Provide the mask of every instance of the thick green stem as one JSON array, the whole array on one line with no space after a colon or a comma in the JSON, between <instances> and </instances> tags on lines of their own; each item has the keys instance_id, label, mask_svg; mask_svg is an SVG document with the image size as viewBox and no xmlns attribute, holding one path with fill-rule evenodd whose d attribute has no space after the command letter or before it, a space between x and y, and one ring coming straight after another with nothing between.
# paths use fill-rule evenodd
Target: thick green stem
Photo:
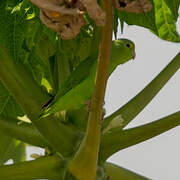
<instances>
[{"instance_id":1,"label":"thick green stem","mask_svg":"<svg viewBox=\"0 0 180 180\"><path fill-rule=\"evenodd\" d=\"M126 104L115 112L106 118L105 118L103 126L103 129L107 127L112 120L119 117L119 122L121 122L120 125L122 129L141 112L146 106L156 95L161 89L176 72L180 67L180 53L178 53L173 59L153 80L138 94ZM116 119L117 120L118 122L118 119Z\"/></svg>"},{"instance_id":2,"label":"thick green stem","mask_svg":"<svg viewBox=\"0 0 180 180\"><path fill-rule=\"evenodd\" d=\"M53 155L55 156L43 157L42 157L32 161L23 162L10 165L6 165L0 166L0 179L5 180L24 180L43 179L63 179L64 174L66 167L66 163L60 159L57 155Z\"/></svg>"},{"instance_id":3,"label":"thick green stem","mask_svg":"<svg viewBox=\"0 0 180 180\"><path fill-rule=\"evenodd\" d=\"M102 135L100 151L100 162L102 163L109 157L116 152L120 151L121 150L149 139L165 132L179 125L180 125L180 111L177 112L161 119L144 125L129 129L125 130L123 130L120 128L115 129L106 133Z\"/></svg>"},{"instance_id":4,"label":"thick green stem","mask_svg":"<svg viewBox=\"0 0 180 180\"><path fill-rule=\"evenodd\" d=\"M102 29L101 39L99 53L98 64L96 78L94 95L93 95L91 103L91 108L89 116L88 124L86 133L82 143L75 157L72 161L70 165L70 172L79 180L94 180L96 175L98 156L100 141L101 128L102 112L102 107L104 99L104 95L109 71L109 63L111 54L111 50L113 22L113 14L112 1L102 0L102 6L106 14L106 25Z\"/></svg>"},{"instance_id":5,"label":"thick green stem","mask_svg":"<svg viewBox=\"0 0 180 180\"><path fill-rule=\"evenodd\" d=\"M8 136L15 138L24 142L35 146L41 147L43 148L48 146L48 144L46 141L40 134L33 126L31 123L21 122L17 119L10 117L0 116L0 130Z\"/></svg>"},{"instance_id":6,"label":"thick green stem","mask_svg":"<svg viewBox=\"0 0 180 180\"><path fill-rule=\"evenodd\" d=\"M58 179L56 180L64 179L64 178L68 163L66 161L62 161L57 155L52 155L54 156L42 157L32 161L18 163L10 165L6 165L0 166L0 179L5 180L23 180L42 179L49 179L53 180ZM104 165L106 175L110 177L111 180L118 180L120 179L127 180L131 179L136 180L134 179L141 180L146 180L148 179L144 177L126 169L118 166L111 163L106 162ZM34 168L34 167L38 167L39 168Z\"/></svg>"},{"instance_id":7,"label":"thick green stem","mask_svg":"<svg viewBox=\"0 0 180 180\"><path fill-rule=\"evenodd\" d=\"M124 180L147 180L149 179L145 177L135 173L129 170L113 164L111 163L106 162L104 166L105 170L106 173L110 180L121 180L119 179Z\"/></svg>"},{"instance_id":8,"label":"thick green stem","mask_svg":"<svg viewBox=\"0 0 180 180\"><path fill-rule=\"evenodd\" d=\"M52 116L50 116L40 120L39 117L41 110L42 105L47 101L48 97L47 95L36 82L33 78L31 74L20 62L14 63L12 57L11 58L6 49L0 46L0 78L9 91L11 92L13 96L20 105L31 120L35 126L52 147L62 155L67 156L71 154L74 150L75 146L74 142L76 142L79 137L77 133L69 127L61 123L59 119L57 119Z\"/></svg>"}]
</instances>

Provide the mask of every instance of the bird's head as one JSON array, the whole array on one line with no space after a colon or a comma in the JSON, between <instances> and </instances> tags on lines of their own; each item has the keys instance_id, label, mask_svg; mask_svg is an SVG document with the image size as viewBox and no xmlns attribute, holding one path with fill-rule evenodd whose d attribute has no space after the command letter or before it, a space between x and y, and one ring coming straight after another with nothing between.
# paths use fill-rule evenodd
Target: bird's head
<instances>
[{"instance_id":1,"label":"bird's head","mask_svg":"<svg viewBox=\"0 0 180 180\"><path fill-rule=\"evenodd\" d=\"M136 54L135 53L135 45L131 40L125 39L117 39L112 42L112 61L116 61L117 64L122 64L132 59L135 59Z\"/></svg>"}]
</instances>

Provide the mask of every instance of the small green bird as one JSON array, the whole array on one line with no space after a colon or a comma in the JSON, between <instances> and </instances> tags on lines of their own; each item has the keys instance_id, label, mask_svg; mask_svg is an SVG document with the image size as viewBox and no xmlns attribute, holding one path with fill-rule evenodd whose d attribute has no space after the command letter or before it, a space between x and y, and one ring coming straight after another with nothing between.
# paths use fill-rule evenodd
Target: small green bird
<instances>
[{"instance_id":1,"label":"small green bird","mask_svg":"<svg viewBox=\"0 0 180 180\"><path fill-rule=\"evenodd\" d=\"M97 54L96 56L87 58L87 59L81 62L78 66L70 75L59 90L55 96L51 101L50 99L50 104L46 103L44 111L41 113L40 118L45 117L53 113L65 110L75 110L80 108L86 104L87 100L89 100L91 97L93 93L94 88L95 80L97 65ZM119 64L122 64L130 60L135 58L135 44L131 41L127 39L117 39L119 40L114 40L112 43L112 54L110 62L110 70L109 77L111 74Z\"/></svg>"}]
</instances>

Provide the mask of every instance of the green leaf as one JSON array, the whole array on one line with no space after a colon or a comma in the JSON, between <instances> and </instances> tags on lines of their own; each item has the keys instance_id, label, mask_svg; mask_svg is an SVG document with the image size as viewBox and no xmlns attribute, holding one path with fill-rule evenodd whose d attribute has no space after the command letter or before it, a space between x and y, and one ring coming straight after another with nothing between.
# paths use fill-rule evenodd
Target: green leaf
<instances>
[{"instance_id":1,"label":"green leaf","mask_svg":"<svg viewBox=\"0 0 180 180\"><path fill-rule=\"evenodd\" d=\"M87 26L87 27L82 28L82 30L75 39L69 40L61 40L60 45L60 52L63 56L64 57L69 60L69 62L71 65L71 70L72 70L77 67L80 62L84 60L88 57L89 57L91 48L92 38L92 33L90 30L91 27Z\"/></svg>"},{"instance_id":2,"label":"green leaf","mask_svg":"<svg viewBox=\"0 0 180 180\"><path fill-rule=\"evenodd\" d=\"M12 138L7 136L0 131L0 165L1 165L7 161L8 160L6 152L8 151L6 150L12 147L13 142Z\"/></svg>"},{"instance_id":3,"label":"green leaf","mask_svg":"<svg viewBox=\"0 0 180 180\"><path fill-rule=\"evenodd\" d=\"M50 44L47 38L47 43L42 43L42 36L45 36L43 32L46 27L42 25L39 19L38 14L37 8L36 8L27 0L22 0L24 1L13 3L10 1L4 1L0 3L0 9L1 13L0 20L0 43L4 48L8 49L15 62L19 61L23 62L26 66L32 73L37 82L40 84L43 76L49 76L47 66L43 63L50 56L47 56L47 44ZM53 32L48 29L47 32L50 32L48 38ZM38 48L40 46L43 51ZM44 56L41 55L44 53ZM52 53L55 51L51 52Z\"/></svg>"},{"instance_id":4,"label":"green leaf","mask_svg":"<svg viewBox=\"0 0 180 180\"><path fill-rule=\"evenodd\" d=\"M71 40L61 40L57 33L48 28L42 24L39 18L39 9L30 3L29 0L15 1L11 1L0 1L0 10L1 14L0 19L0 42L5 48L9 50L15 62L19 61L23 62L26 66L32 73L35 80L41 85L44 80L47 82L49 81L51 87L53 87L53 76L56 74L52 74L53 70L51 57L55 57L60 55L61 53L63 58L67 59L70 63L71 69L72 70L78 65L80 61L84 60L89 54L90 50L92 35L92 31L90 25L83 27L81 32L75 39ZM47 91L50 89L48 85Z\"/></svg>"},{"instance_id":5,"label":"green leaf","mask_svg":"<svg viewBox=\"0 0 180 180\"><path fill-rule=\"evenodd\" d=\"M164 0L167 5L170 9L174 17L174 20L177 21L178 15L178 11L180 3L180 0Z\"/></svg>"},{"instance_id":6,"label":"green leaf","mask_svg":"<svg viewBox=\"0 0 180 180\"><path fill-rule=\"evenodd\" d=\"M37 33L37 39L35 47L36 51L36 56L37 54L40 58L44 63L44 64L48 65L49 61L48 63L49 57L50 57L54 55L57 50L56 39L56 34L54 32L50 31L45 28L41 28L41 30L39 27L39 31ZM33 28L33 27L34 26L30 27Z\"/></svg>"},{"instance_id":7,"label":"green leaf","mask_svg":"<svg viewBox=\"0 0 180 180\"><path fill-rule=\"evenodd\" d=\"M43 119L43 123L38 118L41 111L41 107L43 103L47 101L48 96L47 93L42 90L34 80L29 72L24 67L20 62L16 64L12 61L12 57L8 55L8 51L2 47L0 50L0 77L6 86L12 93L16 98L23 108L27 115L33 122L37 128L56 150L61 153L66 155L74 150L74 143L71 142L75 142L79 137L77 131L73 131L72 128L67 126L60 122L60 120L52 116L47 118ZM71 138L68 140L67 142L67 138ZM1 43L0 46L1 48ZM63 143L58 143L61 142Z\"/></svg>"},{"instance_id":8,"label":"green leaf","mask_svg":"<svg viewBox=\"0 0 180 180\"><path fill-rule=\"evenodd\" d=\"M0 131L2 132L10 137L12 137L26 143L30 144L34 146L42 147L43 148L48 146L47 142L45 140L40 134L36 128L31 124L33 123L29 123L21 121L19 119L6 116L0 116Z\"/></svg>"},{"instance_id":9,"label":"green leaf","mask_svg":"<svg viewBox=\"0 0 180 180\"><path fill-rule=\"evenodd\" d=\"M158 33L159 37L165 40L171 41L174 42L180 42L180 37L176 31L176 27L175 23L176 23L175 19L177 19L177 15L175 14L173 14L173 12L176 13L176 10L175 12L170 9L166 3L165 0L154 0L155 10L156 24L158 31ZM174 0L173 2L175 2ZM172 9L172 6L171 7Z\"/></svg>"},{"instance_id":10,"label":"green leaf","mask_svg":"<svg viewBox=\"0 0 180 180\"><path fill-rule=\"evenodd\" d=\"M151 10L147 13L140 14L134 13L130 13L123 11L118 11L118 15L121 22L121 23L125 22L129 25L136 25L144 27L149 29L153 32L158 35L158 31L155 23L155 16L154 5L152 4L153 6Z\"/></svg>"},{"instance_id":11,"label":"green leaf","mask_svg":"<svg viewBox=\"0 0 180 180\"><path fill-rule=\"evenodd\" d=\"M26 147L24 143L18 140L13 139L12 142L12 147L7 149L6 148L7 159L12 159L14 163L20 162L25 160L25 155L26 155L25 151L25 147Z\"/></svg>"},{"instance_id":12,"label":"green leaf","mask_svg":"<svg viewBox=\"0 0 180 180\"><path fill-rule=\"evenodd\" d=\"M151 10L147 13L138 14L134 13L130 13L122 11L121 13L119 10L118 15L119 17L121 22L121 26L123 29L123 25L125 21L128 25L136 25L144 27L150 30L160 38L169 41L176 42L180 42L180 38L176 30L176 26L175 24L177 20L179 4L180 4L179 0L151 0L152 5L153 5ZM121 31L123 30L122 28Z\"/></svg>"},{"instance_id":13,"label":"green leaf","mask_svg":"<svg viewBox=\"0 0 180 180\"><path fill-rule=\"evenodd\" d=\"M87 124L88 120L87 122L88 114L87 109L85 107L81 107L83 108L73 111L68 111L67 114L68 121L72 123L75 126L82 131L84 131L85 133L87 126Z\"/></svg>"},{"instance_id":14,"label":"green leaf","mask_svg":"<svg viewBox=\"0 0 180 180\"><path fill-rule=\"evenodd\" d=\"M21 142L10 137L6 135L0 131L0 165L4 164L7 160L11 159L15 162L19 162L23 160L25 160L25 147L24 143Z\"/></svg>"},{"instance_id":15,"label":"green leaf","mask_svg":"<svg viewBox=\"0 0 180 180\"><path fill-rule=\"evenodd\" d=\"M118 13L116 9L114 9L114 23L113 27L114 29L114 33L115 39L117 39L118 25L119 24L118 19L119 21L118 17Z\"/></svg>"},{"instance_id":16,"label":"green leaf","mask_svg":"<svg viewBox=\"0 0 180 180\"><path fill-rule=\"evenodd\" d=\"M23 116L24 114L24 113L21 108L16 102L13 97L12 97L10 93L4 86L0 80L0 115L7 115L12 117Z\"/></svg>"},{"instance_id":17,"label":"green leaf","mask_svg":"<svg viewBox=\"0 0 180 180\"><path fill-rule=\"evenodd\" d=\"M28 24L26 20L26 14L25 7L23 7L25 1L20 2L22 3L14 4L16 6L12 6L12 2L11 4L10 1L2 1L0 5L0 10L1 14L0 19L0 43L3 44L4 47L8 48L13 56L14 60L17 61L20 59L25 57L25 53L23 49L21 47L23 43L24 38L26 35L26 29L28 28Z\"/></svg>"}]
</instances>

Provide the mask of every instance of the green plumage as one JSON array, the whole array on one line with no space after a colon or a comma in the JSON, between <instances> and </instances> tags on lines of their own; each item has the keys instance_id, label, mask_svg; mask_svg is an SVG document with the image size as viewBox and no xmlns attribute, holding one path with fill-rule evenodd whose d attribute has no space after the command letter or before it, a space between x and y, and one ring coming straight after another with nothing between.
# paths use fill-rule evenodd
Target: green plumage
<instances>
[{"instance_id":1,"label":"green plumage","mask_svg":"<svg viewBox=\"0 0 180 180\"><path fill-rule=\"evenodd\" d=\"M90 57L85 60L79 64L79 65L70 75L59 90L51 103L44 110L41 115L41 117L44 117L56 112L66 110L75 110L80 108L85 105L86 102L91 98L94 88L96 71L97 67L97 56L93 56L95 57ZM133 42L129 40L125 39L117 39L119 40L114 40L112 43L112 54L110 62L110 70L109 77L111 74L119 64L122 64L126 62L135 57L135 46Z\"/></svg>"}]
</instances>

